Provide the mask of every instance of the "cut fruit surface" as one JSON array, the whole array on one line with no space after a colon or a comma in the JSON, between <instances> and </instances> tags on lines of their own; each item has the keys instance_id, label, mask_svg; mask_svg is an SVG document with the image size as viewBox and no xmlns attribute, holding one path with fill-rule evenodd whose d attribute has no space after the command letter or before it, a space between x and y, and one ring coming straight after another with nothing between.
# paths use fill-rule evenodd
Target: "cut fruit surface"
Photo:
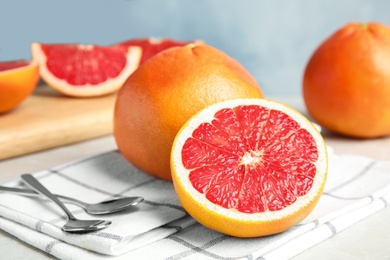
<instances>
[{"instance_id":1,"label":"cut fruit surface","mask_svg":"<svg viewBox=\"0 0 390 260\"><path fill-rule=\"evenodd\" d=\"M133 71L138 68L142 52L141 48L135 46L126 48L113 46L107 47L95 45L67 44L51 44L33 43L31 47L33 59L39 63L40 67L40 74L47 84L66 95L78 97L88 97L105 95L114 92L120 88L124 82Z\"/></svg>"},{"instance_id":2,"label":"cut fruit surface","mask_svg":"<svg viewBox=\"0 0 390 260\"><path fill-rule=\"evenodd\" d=\"M31 95L35 88L39 80L39 76L38 63L24 60L18 60L16 61L12 61L0 62L0 114L11 110L17 106L24 101L27 97Z\"/></svg>"},{"instance_id":3,"label":"cut fruit surface","mask_svg":"<svg viewBox=\"0 0 390 260\"><path fill-rule=\"evenodd\" d=\"M319 199L325 184L327 172L327 154L325 144L321 135L313 125L302 115L296 111L279 103L262 99L237 99L218 103L208 107L190 119L179 132L174 142L171 155L172 180L180 201L189 214L205 226L229 235L241 237L251 237L269 235L284 231L305 218L313 210Z\"/></svg>"},{"instance_id":4,"label":"cut fruit surface","mask_svg":"<svg viewBox=\"0 0 390 260\"><path fill-rule=\"evenodd\" d=\"M122 42L117 44L118 45L127 47L132 46L137 46L142 48L142 57L140 63L141 64L156 54L166 49L173 47L180 46L184 46L188 44L193 43L199 44L202 42L200 41L180 41L172 39L167 39L161 38L163 39L153 38L140 38L138 39L133 39L125 41Z\"/></svg>"}]
</instances>

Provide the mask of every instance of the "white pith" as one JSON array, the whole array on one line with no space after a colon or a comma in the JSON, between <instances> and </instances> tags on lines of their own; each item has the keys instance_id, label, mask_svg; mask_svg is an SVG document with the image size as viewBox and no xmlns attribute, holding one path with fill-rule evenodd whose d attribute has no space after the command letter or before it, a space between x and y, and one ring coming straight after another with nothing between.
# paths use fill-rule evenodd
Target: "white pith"
<instances>
[{"instance_id":1,"label":"white pith","mask_svg":"<svg viewBox=\"0 0 390 260\"><path fill-rule=\"evenodd\" d=\"M262 221L280 219L290 215L306 205L316 197L318 197L320 189L322 188L326 178L327 168L327 159L326 148L321 135L313 124L298 112L284 105L265 99L239 99L222 102L214 105L207 108L188 121L186 125L181 129L174 142L172 150L172 162L176 171L171 173L177 176L176 180L184 186L191 197L208 209L226 217L230 217L233 219L243 219L251 221ZM253 213L249 214L240 212L234 209L226 209L209 201L205 196L194 189L188 177L190 171L185 168L182 163L181 150L186 140L191 136L193 131L201 124L205 122L211 122L214 118L214 114L218 111L224 108L233 108L241 105L257 105L281 111L290 116L296 121L314 137L318 150L318 160L315 164L317 171L312 187L306 195L300 197L292 204L279 211L267 211L259 213ZM259 154L248 154L241 161L241 163L261 162L261 151L257 151Z\"/></svg>"},{"instance_id":2,"label":"white pith","mask_svg":"<svg viewBox=\"0 0 390 260\"><path fill-rule=\"evenodd\" d=\"M32 43L31 47L32 49L32 56L33 60L39 63L40 74L47 84L53 87L58 89L62 92L69 95L82 96L92 96L107 93L113 92L121 87L126 80L138 67L141 59L142 53L142 48L135 46L130 46L126 53L126 58L127 62L124 68L118 76L114 78L111 78L97 85L86 84L84 85L70 85L66 80L60 79L54 76L47 68L46 63L47 59L41 48L39 43ZM82 45L86 48L90 48L93 46L87 45Z\"/></svg>"},{"instance_id":3,"label":"white pith","mask_svg":"<svg viewBox=\"0 0 390 260\"><path fill-rule=\"evenodd\" d=\"M244 165L258 165L260 164L262 160L263 150L258 150L260 151L250 151L245 153L241 159L241 161L240 163Z\"/></svg>"}]
</instances>

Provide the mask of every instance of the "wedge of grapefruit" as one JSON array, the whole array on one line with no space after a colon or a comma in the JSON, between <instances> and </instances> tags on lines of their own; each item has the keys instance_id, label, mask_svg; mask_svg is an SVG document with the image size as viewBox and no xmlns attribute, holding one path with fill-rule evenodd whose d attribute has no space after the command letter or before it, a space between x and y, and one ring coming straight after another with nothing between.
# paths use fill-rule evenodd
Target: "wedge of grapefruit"
<instances>
[{"instance_id":1,"label":"wedge of grapefruit","mask_svg":"<svg viewBox=\"0 0 390 260\"><path fill-rule=\"evenodd\" d=\"M156 54L166 49L177 46L184 46L191 43L201 44L203 42L198 40L190 41L180 41L172 39L166 38L138 38L136 39L132 39L121 42L116 45L118 45L128 47L133 46L137 46L142 48L142 57L140 63L141 64Z\"/></svg>"},{"instance_id":2,"label":"wedge of grapefruit","mask_svg":"<svg viewBox=\"0 0 390 260\"><path fill-rule=\"evenodd\" d=\"M54 44L32 43L31 48L33 60L39 63L40 67L40 74L43 80L50 86L56 89L66 95L77 97L87 97L100 96L112 93L118 90L133 71L138 68L142 53L141 47L133 46L127 48L112 46L85 45L79 44Z\"/></svg>"},{"instance_id":3,"label":"wedge of grapefruit","mask_svg":"<svg viewBox=\"0 0 390 260\"><path fill-rule=\"evenodd\" d=\"M14 61L10 61L0 62L0 113L4 113L9 111L16 107L20 104L28 97L32 94L38 82L39 78L39 73L38 64L35 62L24 60L18 60Z\"/></svg>"},{"instance_id":4,"label":"wedge of grapefruit","mask_svg":"<svg viewBox=\"0 0 390 260\"><path fill-rule=\"evenodd\" d=\"M270 235L284 231L304 219L316 206L325 185L327 173L327 152L323 138L314 126L302 115L296 111L279 103L262 99L235 99L214 104L204 109L186 122L177 135L172 148L171 159L172 178L179 200L188 213L205 226L226 234L239 237L253 237Z\"/></svg>"}]
</instances>

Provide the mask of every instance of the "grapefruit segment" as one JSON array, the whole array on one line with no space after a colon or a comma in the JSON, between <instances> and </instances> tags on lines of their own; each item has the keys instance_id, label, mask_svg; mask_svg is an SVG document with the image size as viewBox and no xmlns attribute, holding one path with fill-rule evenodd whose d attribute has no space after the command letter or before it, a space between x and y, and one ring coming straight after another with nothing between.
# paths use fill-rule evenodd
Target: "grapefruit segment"
<instances>
[{"instance_id":1,"label":"grapefruit segment","mask_svg":"<svg viewBox=\"0 0 390 260\"><path fill-rule=\"evenodd\" d=\"M0 72L4 71L8 71L13 69L20 68L31 65L31 61L23 60L14 60L12 61L6 61L0 62Z\"/></svg>"},{"instance_id":2,"label":"grapefruit segment","mask_svg":"<svg viewBox=\"0 0 390 260\"><path fill-rule=\"evenodd\" d=\"M38 82L39 78L38 64L36 62L24 60L17 60L15 61L10 61L0 62L0 113L8 112L17 106L21 103L28 97L32 94L35 89Z\"/></svg>"},{"instance_id":3,"label":"grapefruit segment","mask_svg":"<svg viewBox=\"0 0 390 260\"><path fill-rule=\"evenodd\" d=\"M203 110L192 118L181 128L173 144L171 156L172 177L175 189L184 208L198 221L208 227L226 234L241 237L250 237L274 234L285 230L302 220L313 210L319 199L325 184L327 172L327 156L325 144L319 132L306 118L294 110L276 102L260 99L236 99L215 104Z\"/></svg>"},{"instance_id":4,"label":"grapefruit segment","mask_svg":"<svg viewBox=\"0 0 390 260\"><path fill-rule=\"evenodd\" d=\"M114 92L119 89L131 73L138 68L142 51L139 47L132 47L124 48L112 46L108 47L93 45L71 44L52 44L32 43L31 47L33 59L40 64L40 74L47 84L66 95L78 97L88 97L105 95Z\"/></svg>"},{"instance_id":5,"label":"grapefruit segment","mask_svg":"<svg viewBox=\"0 0 390 260\"><path fill-rule=\"evenodd\" d=\"M144 63L147 60L158 53L169 48L179 46L184 46L191 43L200 43L203 41L180 41L172 39L154 38L140 38L138 39L133 39L127 40L117 44L117 45L122 46L128 47L131 46L137 46L142 48L142 57L140 61L140 64Z\"/></svg>"}]
</instances>

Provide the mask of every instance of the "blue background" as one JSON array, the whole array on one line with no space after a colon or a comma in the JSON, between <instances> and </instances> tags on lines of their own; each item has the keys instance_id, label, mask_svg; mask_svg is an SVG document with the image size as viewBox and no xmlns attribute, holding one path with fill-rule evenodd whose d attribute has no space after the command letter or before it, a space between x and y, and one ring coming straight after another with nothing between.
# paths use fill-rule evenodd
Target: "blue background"
<instances>
[{"instance_id":1,"label":"blue background","mask_svg":"<svg viewBox=\"0 0 390 260\"><path fill-rule=\"evenodd\" d=\"M0 0L0 60L31 59L30 43L34 41L48 43L78 43L106 45L133 38L152 37L166 37L181 40L201 39L207 43L222 50L245 66L257 80L266 96L300 96L303 71L308 60L316 47L332 33L349 22L360 22L375 21L390 25L390 1L386 0L274 0L130 0L70 0L66 1L52 0Z\"/></svg>"}]
</instances>

